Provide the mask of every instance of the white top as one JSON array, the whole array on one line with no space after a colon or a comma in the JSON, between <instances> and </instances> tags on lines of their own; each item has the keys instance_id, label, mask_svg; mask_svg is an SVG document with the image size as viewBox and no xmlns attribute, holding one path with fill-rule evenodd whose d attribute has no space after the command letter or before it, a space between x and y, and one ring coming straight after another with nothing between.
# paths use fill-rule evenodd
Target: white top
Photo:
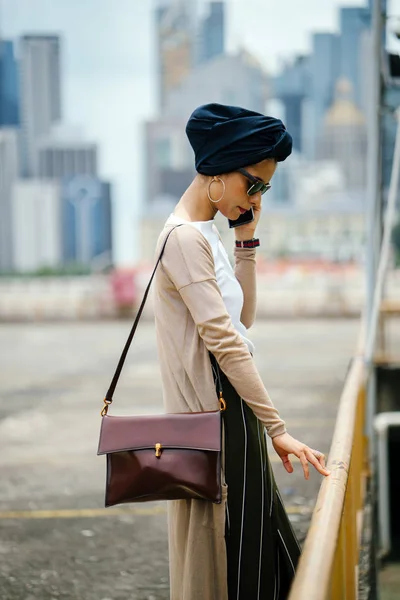
<instances>
[{"instance_id":1,"label":"white top","mask_svg":"<svg viewBox=\"0 0 400 600\"><path fill-rule=\"evenodd\" d=\"M232 323L235 328L242 337L252 354L254 353L254 344L247 337L247 329L240 320L244 300L242 288L236 277L224 246L223 245L217 228L213 220L192 222L183 219L173 214L171 214L167 221L166 225L181 224L188 224L194 227L200 231L210 244L212 250L215 266L217 283L220 289L227 311L231 317Z\"/></svg>"}]
</instances>

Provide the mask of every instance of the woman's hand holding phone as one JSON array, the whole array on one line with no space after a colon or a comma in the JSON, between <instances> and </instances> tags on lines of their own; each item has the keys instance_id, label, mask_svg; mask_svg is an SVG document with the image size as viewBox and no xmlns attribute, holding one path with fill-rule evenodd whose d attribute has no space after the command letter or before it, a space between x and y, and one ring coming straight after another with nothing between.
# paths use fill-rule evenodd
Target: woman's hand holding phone
<instances>
[{"instance_id":1,"label":"woman's hand holding phone","mask_svg":"<svg viewBox=\"0 0 400 600\"><path fill-rule=\"evenodd\" d=\"M246 224L237 226L235 229L235 236L236 240L242 241L252 239L255 237L255 231L261 215L261 194L258 194L252 197L252 207L254 218L251 222Z\"/></svg>"}]
</instances>

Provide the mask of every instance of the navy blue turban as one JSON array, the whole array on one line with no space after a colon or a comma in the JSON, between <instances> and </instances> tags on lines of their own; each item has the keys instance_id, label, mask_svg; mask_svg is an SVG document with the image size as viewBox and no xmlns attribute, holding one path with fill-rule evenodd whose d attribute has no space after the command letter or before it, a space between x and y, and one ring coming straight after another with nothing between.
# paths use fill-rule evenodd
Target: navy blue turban
<instances>
[{"instance_id":1,"label":"navy blue turban","mask_svg":"<svg viewBox=\"0 0 400 600\"><path fill-rule=\"evenodd\" d=\"M195 167L198 172L207 175L216 175L233 171L239 168L254 164L268 158L273 158L279 161L284 161L292 152L292 139L281 120L239 107L229 106L214 103L198 107L191 115L186 127L186 133L195 154Z\"/></svg>"}]
</instances>

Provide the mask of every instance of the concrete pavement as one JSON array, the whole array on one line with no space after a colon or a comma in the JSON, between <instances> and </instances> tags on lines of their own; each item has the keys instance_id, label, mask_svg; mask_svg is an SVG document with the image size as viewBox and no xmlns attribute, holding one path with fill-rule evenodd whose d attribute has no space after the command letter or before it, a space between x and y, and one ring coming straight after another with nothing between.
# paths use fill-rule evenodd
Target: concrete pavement
<instances>
[{"instance_id":1,"label":"concrete pavement","mask_svg":"<svg viewBox=\"0 0 400 600\"><path fill-rule=\"evenodd\" d=\"M169 598L165 504L155 503L103 509L105 458L96 456L102 401L129 330L129 322L62 323L2 324L0 331L0 447L1 465L0 510L0 600L49 600L59 598L78 600L158 600ZM291 434L315 448L328 452L339 398L349 359L355 348L359 322L355 320L272 320L257 322L251 335L256 345L256 360L265 383ZM115 396L112 414L145 414L162 410L160 385L153 324L144 321L140 326ZM300 539L304 538L322 477L313 471L309 481L305 481L297 459L294 474L287 474L271 448L273 468L294 527Z\"/></svg>"}]
</instances>

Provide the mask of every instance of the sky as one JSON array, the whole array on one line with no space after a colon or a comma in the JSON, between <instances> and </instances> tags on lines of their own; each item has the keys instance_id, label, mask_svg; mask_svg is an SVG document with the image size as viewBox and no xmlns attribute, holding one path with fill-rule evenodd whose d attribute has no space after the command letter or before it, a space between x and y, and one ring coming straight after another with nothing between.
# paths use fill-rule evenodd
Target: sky
<instances>
[{"instance_id":1,"label":"sky","mask_svg":"<svg viewBox=\"0 0 400 600\"><path fill-rule=\"evenodd\" d=\"M141 148L143 137L143 121L156 116L156 76L155 37L152 18L153 0L0 0L0 33L6 39L15 38L24 33L58 33L62 35L63 109L63 122L82 125L87 138L99 143L100 176L112 182L114 197L114 215L113 232L116 262L120 265L131 265L138 257L138 220L145 204L143 193L144 163ZM244 47L257 57L267 71L273 74L278 71L282 62L310 49L311 33L318 31L338 31L340 6L367 6L367 0L226 0L227 8L226 46L229 52Z\"/></svg>"}]
</instances>

